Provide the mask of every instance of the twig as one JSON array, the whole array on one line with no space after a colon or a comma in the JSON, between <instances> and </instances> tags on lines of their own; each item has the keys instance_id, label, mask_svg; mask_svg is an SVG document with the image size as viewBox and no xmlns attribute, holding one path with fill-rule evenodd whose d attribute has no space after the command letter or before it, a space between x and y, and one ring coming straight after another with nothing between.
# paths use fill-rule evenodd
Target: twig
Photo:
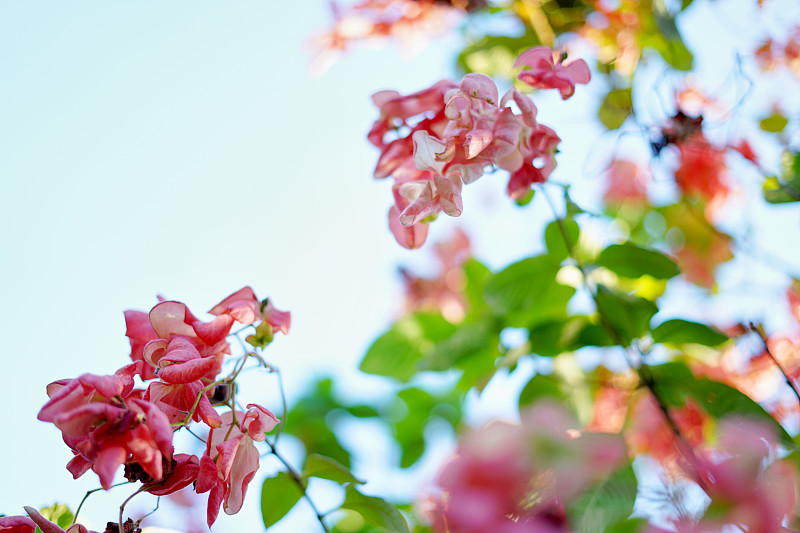
<instances>
[{"instance_id":1,"label":"twig","mask_svg":"<svg viewBox=\"0 0 800 533\"><path fill-rule=\"evenodd\" d=\"M90 495L94 493L99 491L104 490L101 486L100 488L90 490L86 492L73 516L73 519L71 525L75 524L82 507ZM114 488L119 486L126 485L131 483L131 481L125 481L127 482L122 482L111 486L110 488Z\"/></svg>"},{"instance_id":2,"label":"twig","mask_svg":"<svg viewBox=\"0 0 800 533\"><path fill-rule=\"evenodd\" d=\"M749 325L751 331L757 334L763 345L765 352L780 371L783 376L786 383L791 389L800 403L800 391L793 382L786 371L774 355L771 350L768 343L768 338L762 325L751 322Z\"/></svg>"},{"instance_id":3,"label":"twig","mask_svg":"<svg viewBox=\"0 0 800 533\"><path fill-rule=\"evenodd\" d=\"M325 533L330 533L330 530L324 521L324 516L317 508L308 494L306 489L306 485L301 476L288 462L288 461L279 454L274 443L272 443L267 439L265 439L266 444L270 447L271 453L287 468L287 473L299 488L301 491L303 496L311 507L322 527Z\"/></svg>"}]
</instances>

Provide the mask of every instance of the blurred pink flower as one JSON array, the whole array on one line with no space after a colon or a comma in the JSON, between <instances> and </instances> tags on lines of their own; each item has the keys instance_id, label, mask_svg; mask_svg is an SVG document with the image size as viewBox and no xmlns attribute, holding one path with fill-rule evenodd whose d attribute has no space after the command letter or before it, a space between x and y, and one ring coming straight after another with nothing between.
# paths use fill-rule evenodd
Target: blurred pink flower
<instances>
[{"instance_id":1,"label":"blurred pink flower","mask_svg":"<svg viewBox=\"0 0 800 533\"><path fill-rule=\"evenodd\" d=\"M559 90L561 97L565 100L574 94L576 84L587 84L591 78L591 73L585 61L580 59L571 62L566 65L562 64L567 54L558 54L546 46L538 46L524 52L515 60L514 67L528 67L518 74L518 79L530 86L541 89L553 88Z\"/></svg>"}]
</instances>

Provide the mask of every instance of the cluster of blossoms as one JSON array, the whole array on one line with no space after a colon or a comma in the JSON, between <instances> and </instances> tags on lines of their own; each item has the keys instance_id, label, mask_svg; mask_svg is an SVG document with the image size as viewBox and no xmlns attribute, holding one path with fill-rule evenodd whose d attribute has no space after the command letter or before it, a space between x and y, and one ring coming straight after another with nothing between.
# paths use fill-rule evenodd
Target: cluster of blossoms
<instances>
[{"instance_id":1,"label":"cluster of blossoms","mask_svg":"<svg viewBox=\"0 0 800 533\"><path fill-rule=\"evenodd\" d=\"M331 0L334 22L333 28L316 36L312 45L320 50L312 66L313 71L323 72L344 52L354 44L371 41L390 39L396 41L405 49L416 51L427 42L429 36L441 34L451 29L463 14L486 6L485 0L362 0L343 8Z\"/></svg>"},{"instance_id":2,"label":"cluster of blossoms","mask_svg":"<svg viewBox=\"0 0 800 533\"><path fill-rule=\"evenodd\" d=\"M791 30L783 43L770 37L758 47L755 52L755 57L760 67L763 71L767 71L783 67L788 69L797 76L800 76L800 26L795 26Z\"/></svg>"},{"instance_id":3,"label":"cluster of blossoms","mask_svg":"<svg viewBox=\"0 0 800 533\"><path fill-rule=\"evenodd\" d=\"M279 422L273 413L258 404L249 404L242 410L237 410L235 378L247 358L246 354L229 376L220 377L225 357L231 353L228 338L235 323L254 328L255 333L246 339L255 347L265 347L276 332L289 333L290 313L276 310L269 300L260 301L248 286L226 297L209 311L215 317L207 322L196 318L184 304L176 301L161 301L147 313L129 310L125 314L132 362L110 375L84 374L76 378L60 380L47 385L48 401L39 412L38 419L56 425L75 457L66 466L76 480L90 469L97 474L104 489L110 489L121 466L128 481L143 483L139 491L161 496L177 492L193 483L198 494L208 492L207 522L209 526L215 522L221 506L229 515L239 511L248 485L259 466L259 455L253 441L261 441ZM174 452L173 433L194 421L202 423L208 431L206 451L202 456ZM215 406L227 407L221 415ZM137 377L147 388L137 387ZM49 531L37 521L43 531Z\"/></svg>"},{"instance_id":4,"label":"cluster of blossoms","mask_svg":"<svg viewBox=\"0 0 800 533\"><path fill-rule=\"evenodd\" d=\"M501 99L493 79L482 74L472 73L465 75L460 84L443 80L422 91L404 97L395 91L380 91L371 98L382 114L369 131L368 140L382 151L374 172L375 178L392 177L395 204L389 211L389 225L398 242L406 248L417 248L423 244L427 236L429 218L441 212L458 217L462 211L461 187L479 179L489 167L502 169L511 173L507 191L510 198L521 199L528 193L532 184L544 182L556 166L554 156L560 139L552 129L536 122L537 109L532 100L512 86ZM548 47L537 47L520 54L515 66L526 67L518 76L521 81L535 88L556 88L565 100L573 94L577 83L589 83L590 73L585 61L579 60L563 65L563 56L556 56ZM513 101L521 113L517 114L508 105Z\"/></svg>"},{"instance_id":5,"label":"cluster of blossoms","mask_svg":"<svg viewBox=\"0 0 800 533\"><path fill-rule=\"evenodd\" d=\"M539 403L524 414L521 425L494 421L462 440L455 458L442 469L436 482L442 493L428 501L428 514L435 533L564 533L570 531L564 507L597 482L606 478L626 461L625 444L619 435L578 431L579 424L559 404Z\"/></svg>"}]
</instances>

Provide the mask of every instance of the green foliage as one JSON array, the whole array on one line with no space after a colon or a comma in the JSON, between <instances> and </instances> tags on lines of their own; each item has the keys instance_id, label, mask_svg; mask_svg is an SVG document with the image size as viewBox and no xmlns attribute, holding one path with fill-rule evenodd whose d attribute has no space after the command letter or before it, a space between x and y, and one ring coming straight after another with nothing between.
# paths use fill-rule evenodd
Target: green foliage
<instances>
[{"instance_id":1,"label":"green foliage","mask_svg":"<svg viewBox=\"0 0 800 533\"><path fill-rule=\"evenodd\" d=\"M605 532L610 525L619 523L627 519L632 514L637 492L637 481L630 463L617 470L601 483L585 493L571 503L568 509L568 514L572 532L577 533L586 533Z\"/></svg>"},{"instance_id":2,"label":"green foliage","mask_svg":"<svg viewBox=\"0 0 800 533\"><path fill-rule=\"evenodd\" d=\"M71 527L74 516L66 504L54 504L53 505L39 509L39 511L43 517L58 525L61 528L65 530ZM37 526L37 532L39 529Z\"/></svg>"},{"instance_id":3,"label":"green foliage","mask_svg":"<svg viewBox=\"0 0 800 533\"><path fill-rule=\"evenodd\" d=\"M598 117L600 121L607 129L612 130L619 128L633 111L632 106L632 92L631 88L610 90L604 98L598 111Z\"/></svg>"},{"instance_id":4,"label":"green foliage","mask_svg":"<svg viewBox=\"0 0 800 533\"><path fill-rule=\"evenodd\" d=\"M772 113L772 114L762 119L759 124L761 129L764 131L772 133L778 133L784 130L788 123L788 119L779 113Z\"/></svg>"},{"instance_id":5,"label":"green foliage","mask_svg":"<svg viewBox=\"0 0 800 533\"><path fill-rule=\"evenodd\" d=\"M729 339L726 335L706 325L680 319L672 319L664 322L653 329L652 334L654 342L674 344L678 345L683 344L699 344L707 346L718 346Z\"/></svg>"},{"instance_id":6,"label":"green foliage","mask_svg":"<svg viewBox=\"0 0 800 533\"><path fill-rule=\"evenodd\" d=\"M521 392L518 403L521 412L524 408L532 405L541 399L546 398L559 401L565 401L565 395L562 389L559 381L555 376L551 375L536 374L526 385Z\"/></svg>"},{"instance_id":7,"label":"green foliage","mask_svg":"<svg viewBox=\"0 0 800 533\"><path fill-rule=\"evenodd\" d=\"M348 468L331 458L316 454L311 454L306 457L305 464L302 476L305 479L312 477L329 480L342 484L350 483L361 484L366 482L354 476Z\"/></svg>"},{"instance_id":8,"label":"green foliage","mask_svg":"<svg viewBox=\"0 0 800 533\"><path fill-rule=\"evenodd\" d=\"M664 254L658 251L638 246L630 242L620 244L611 245L604 249L596 260L597 264L606 268L621 276L633 279L648 275L656 279L669 279L678 275L680 271L676 263Z\"/></svg>"},{"instance_id":9,"label":"green foliage","mask_svg":"<svg viewBox=\"0 0 800 533\"><path fill-rule=\"evenodd\" d=\"M408 525L403 517L397 509L383 499L365 495L360 492L351 484L346 487L345 499L341 507L342 509L355 512L362 516L366 524L381 528L390 533L409 533Z\"/></svg>"},{"instance_id":10,"label":"green foliage","mask_svg":"<svg viewBox=\"0 0 800 533\"><path fill-rule=\"evenodd\" d=\"M369 349L361 363L360 368L363 372L394 378L405 382L423 368L422 358L424 350L432 343L446 339L455 331L455 327L444 319L439 313L416 313L411 315L404 317L393 325L391 329L378 338Z\"/></svg>"},{"instance_id":11,"label":"green foliage","mask_svg":"<svg viewBox=\"0 0 800 533\"><path fill-rule=\"evenodd\" d=\"M766 201L774 204L800 201L800 152L796 153L785 151L782 157L782 176L780 179L773 177L766 179L764 185L764 196Z\"/></svg>"},{"instance_id":12,"label":"green foliage","mask_svg":"<svg viewBox=\"0 0 800 533\"><path fill-rule=\"evenodd\" d=\"M548 224L545 229L544 235L546 247L548 251L548 255L555 261L560 262L567 258L570 254L570 248L574 248L578 242L580 234L580 228L576 221L570 218L562 220L556 220ZM569 247L566 244L568 239Z\"/></svg>"},{"instance_id":13,"label":"green foliage","mask_svg":"<svg viewBox=\"0 0 800 533\"><path fill-rule=\"evenodd\" d=\"M489 279L485 287L484 294L486 302L491 310L498 315L506 315L531 308L540 301L552 284L559 269L558 263L549 256L543 255L524 259L507 267Z\"/></svg>"},{"instance_id":14,"label":"green foliage","mask_svg":"<svg viewBox=\"0 0 800 533\"><path fill-rule=\"evenodd\" d=\"M287 472L280 472L273 477L267 478L262 485L261 500L261 510L263 522L266 529L268 529L283 518L295 506L304 493Z\"/></svg>"},{"instance_id":15,"label":"green foliage","mask_svg":"<svg viewBox=\"0 0 800 533\"><path fill-rule=\"evenodd\" d=\"M733 415L747 417L763 421L775 430L777 435L786 443L792 443L791 438L779 423L756 402L740 391L727 385L704 378L697 378L683 362L673 362L660 365L646 367L656 388L662 398L671 406L683 406L687 398L691 398L699 404L711 417L718 419Z\"/></svg>"},{"instance_id":16,"label":"green foliage","mask_svg":"<svg viewBox=\"0 0 800 533\"><path fill-rule=\"evenodd\" d=\"M498 35L487 35L467 46L459 55L457 59L457 67L463 72L479 72L494 77L500 76L510 80L513 76L513 63L520 53L527 49L541 44L534 31L528 31L524 35L517 37Z\"/></svg>"},{"instance_id":17,"label":"green foliage","mask_svg":"<svg viewBox=\"0 0 800 533\"><path fill-rule=\"evenodd\" d=\"M652 17L648 17L643 20L644 30L641 36L641 46L651 48L659 53L666 63L676 70L687 71L693 69L693 56L684 43L674 19L669 15L662 0L655 0L647 3L652 5Z\"/></svg>"},{"instance_id":18,"label":"green foliage","mask_svg":"<svg viewBox=\"0 0 800 533\"><path fill-rule=\"evenodd\" d=\"M401 403L400 409L393 405L389 413L391 428L401 449L400 465L403 469L413 465L423 455L425 448L424 432L430 422L434 419L444 420L455 429L460 424L461 416L461 395L456 392L446 392L442 394L434 394L416 387L412 387L398 392L396 396L396 401ZM403 416L391 416L399 411Z\"/></svg>"},{"instance_id":19,"label":"green foliage","mask_svg":"<svg viewBox=\"0 0 800 533\"><path fill-rule=\"evenodd\" d=\"M619 342L624 345L629 345L630 341L643 335L649 331L649 324L652 317L658 310L656 304L646 299L639 297L614 293L604 286L598 286L595 300L600 314L619 337ZM618 340L612 338L612 342Z\"/></svg>"},{"instance_id":20,"label":"green foliage","mask_svg":"<svg viewBox=\"0 0 800 533\"><path fill-rule=\"evenodd\" d=\"M301 440L306 450L331 458L346 467L350 467L350 455L340 444L335 434L326 421L329 417L334 417L338 413L343 414L347 412L357 416L364 417L377 416L377 411L372 407L360 405L352 406L343 405L333 394L331 379L323 379L314 384L309 393L302 397L288 413L286 431Z\"/></svg>"}]
</instances>

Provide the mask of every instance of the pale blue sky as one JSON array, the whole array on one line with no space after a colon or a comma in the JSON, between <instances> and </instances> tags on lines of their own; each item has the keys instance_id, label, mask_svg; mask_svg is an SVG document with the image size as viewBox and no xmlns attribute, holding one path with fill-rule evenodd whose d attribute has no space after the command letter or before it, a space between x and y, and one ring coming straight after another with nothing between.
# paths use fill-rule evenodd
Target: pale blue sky
<instances>
[{"instance_id":1,"label":"pale blue sky","mask_svg":"<svg viewBox=\"0 0 800 533\"><path fill-rule=\"evenodd\" d=\"M396 267L401 262L425 263L424 257L397 247L385 224L391 199L388 183L373 182L371 174L377 154L363 137L376 116L368 95L387 87L410 93L451 75L457 40L435 43L411 61L391 49L361 50L337 63L323 78L308 76L309 53L305 45L311 33L329 22L326 0L299 2L110 2L97 0L77 2L0 2L0 265L0 310L6 366L4 439L0 439L0 512L19 513L22 506L66 502L74 508L85 491L99 486L92 472L74 482L64 467L71 455L53 426L35 421L48 382L86 372L110 373L125 363L128 352L122 310L150 308L157 293L184 301L199 315L229 293L247 284L293 314L293 332L270 347L265 355L284 369L290 397L314 376L336 371L348 385L375 392L381 384L358 376L354 370L366 347L398 311L401 303ZM542 204L518 211L504 197L505 177L495 174L465 189L465 215L458 221L441 219L435 224L431 239L446 236L449 228L461 223L475 235L475 249L495 267L540 247L540 224L550 215ZM577 182L586 153L598 154L591 89L565 103L553 95L536 95L542 122L556 126L563 140L556 179ZM214 531L260 530L257 480L252 486L239 521L222 515ZM97 527L129 492L120 488L108 497L92 498L82 514ZM730 45L734 35L714 35L701 12L694 23L715 46ZM272 381L250 384L259 400L278 410ZM722 79L728 70L713 59L703 64L707 73ZM797 242L797 210L790 207L791 235L776 243ZM495 402L483 412L509 412L514 398ZM598 182L585 180L575 196L590 196ZM294 531L309 517L304 514L275 531ZM375 492L392 486L392 480L374 481Z\"/></svg>"}]
</instances>

